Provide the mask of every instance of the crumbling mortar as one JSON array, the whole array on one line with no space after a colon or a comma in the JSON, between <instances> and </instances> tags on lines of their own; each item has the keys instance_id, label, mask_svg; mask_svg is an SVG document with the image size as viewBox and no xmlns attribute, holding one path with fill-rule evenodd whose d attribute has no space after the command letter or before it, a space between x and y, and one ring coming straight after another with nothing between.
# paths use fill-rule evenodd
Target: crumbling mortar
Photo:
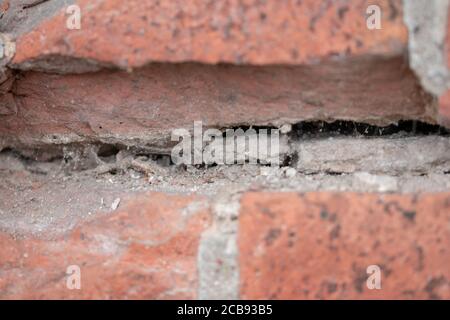
<instances>
[{"instance_id":1,"label":"crumbling mortar","mask_svg":"<svg viewBox=\"0 0 450 320\"><path fill-rule=\"evenodd\" d=\"M294 126L286 125L280 127L280 167L295 168L301 173L308 174L320 172L333 174L338 173L348 173L354 171L353 166L364 168L373 173L385 173L398 175L400 168L383 170L383 163L388 159L379 152L404 154L410 153L409 158L417 158L416 165L420 172L426 172L447 164L443 149L447 143L450 132L446 129L438 126L414 122L406 122L380 128L365 124L338 121L333 123L317 122L303 122ZM48 137L55 143L39 148L9 148L16 153L36 161L52 161L56 158L64 159L64 170L68 172L88 170L95 175L113 172L125 172L130 169L147 174L161 173L160 165L149 158L156 157L167 159L164 166L171 166L170 153L170 148L158 150L154 148L142 147L138 143L130 145L119 138L113 142L76 143L63 141L57 136ZM337 145L348 151L345 156L328 158L324 148L332 148L332 143L335 149ZM411 151L401 149L407 146L417 148L417 154L426 149L428 153L435 154L435 159L421 159L431 154L417 155L411 155ZM99 155L100 149L116 149L115 155L106 162ZM364 167L360 162L366 158L370 164L371 158L380 158L380 165L369 164ZM408 171L417 169L411 164L403 169ZM428 146L420 141L434 141L434 145ZM145 156L151 160L141 161L138 156ZM347 165L345 170L339 169L343 162ZM308 154L315 155L309 160L305 160ZM8 143L3 141L0 146L8 147ZM208 166L196 165L208 169ZM362 149L368 149L362 153Z\"/></svg>"},{"instance_id":2,"label":"crumbling mortar","mask_svg":"<svg viewBox=\"0 0 450 320\"><path fill-rule=\"evenodd\" d=\"M247 190L248 186L238 186L234 185L224 190L219 190L212 205L213 211L213 225L202 234L198 254L198 266L199 284L198 295L199 299L212 300L227 300L239 298L239 270L237 234L238 228L238 218L241 194Z\"/></svg>"}]
</instances>

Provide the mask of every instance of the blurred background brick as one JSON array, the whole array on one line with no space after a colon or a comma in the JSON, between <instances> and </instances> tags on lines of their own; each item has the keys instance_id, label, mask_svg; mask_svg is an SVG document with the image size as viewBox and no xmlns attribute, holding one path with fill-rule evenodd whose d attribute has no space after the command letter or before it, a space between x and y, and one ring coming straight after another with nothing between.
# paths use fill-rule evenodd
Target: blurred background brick
<instances>
[{"instance_id":1,"label":"blurred background brick","mask_svg":"<svg viewBox=\"0 0 450 320\"><path fill-rule=\"evenodd\" d=\"M449 250L450 236L450 194L396 195L344 193L279 193L255 192L244 195L241 201L238 238L240 254L241 298L248 299L450 299L450 254ZM381 290L369 290L365 284L370 275L365 272L369 265L378 265L381 269Z\"/></svg>"},{"instance_id":2,"label":"blurred background brick","mask_svg":"<svg viewBox=\"0 0 450 320\"><path fill-rule=\"evenodd\" d=\"M264 1L249 0L245 1L226 0L222 1L185 0L167 1L149 0L145 1L133 0L129 1L111 0L105 1L80 0L73 2L81 7L82 21L81 30L69 30L65 28L67 16L64 7L54 16L44 20L30 32L17 38L17 53L13 62L18 64L52 55L89 59L126 68L134 68L150 62L174 62L193 61L207 63L224 62L242 64L288 64L313 63L330 56L346 56L366 54L397 55L405 50L407 42L407 31L402 19L402 2L398 0L389 0L318 1L314 0ZM383 28L379 30L369 30L366 26L366 10L368 5L379 5L383 13L381 17Z\"/></svg>"},{"instance_id":3,"label":"blurred background brick","mask_svg":"<svg viewBox=\"0 0 450 320\"><path fill-rule=\"evenodd\" d=\"M89 221L82 222L73 230L61 235L54 235L50 232L45 236L27 236L15 238L5 233L0 233L1 245L0 251L0 299L7 299L193 299L197 297L198 276L197 263L197 252L202 231L210 225L211 218L207 204L200 196L180 196L161 193L147 193L130 199L121 205L117 211L108 214L104 213ZM66 287L67 269L71 265L80 266L81 276L81 290L70 290Z\"/></svg>"}]
</instances>

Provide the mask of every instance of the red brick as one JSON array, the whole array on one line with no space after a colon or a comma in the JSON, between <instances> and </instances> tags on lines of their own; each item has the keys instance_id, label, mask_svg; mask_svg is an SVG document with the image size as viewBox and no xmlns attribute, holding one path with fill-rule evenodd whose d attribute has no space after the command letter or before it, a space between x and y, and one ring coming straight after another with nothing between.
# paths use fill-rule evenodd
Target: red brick
<instances>
[{"instance_id":1,"label":"red brick","mask_svg":"<svg viewBox=\"0 0 450 320\"><path fill-rule=\"evenodd\" d=\"M17 53L12 63L22 63L53 55L89 59L126 68L138 67L151 62L171 62L194 61L208 63L226 62L231 63L266 64L288 63L293 64L313 62L331 56L343 56L367 54L398 55L406 49L407 31L403 23L402 0L390 0L318 1L314 0L266 1L249 0L243 1L230 0L218 1L188 0L161 1L151 0L107 1L77 0L82 16L81 30L66 30L65 7L53 17L45 20L30 32L23 35L17 39ZM366 26L366 8L373 4L380 5L382 12L382 30L369 30Z\"/></svg>"},{"instance_id":2,"label":"red brick","mask_svg":"<svg viewBox=\"0 0 450 320\"><path fill-rule=\"evenodd\" d=\"M447 127L450 127L450 90L447 90L439 99L440 110L439 111L439 120L441 124Z\"/></svg>"},{"instance_id":3,"label":"red brick","mask_svg":"<svg viewBox=\"0 0 450 320\"><path fill-rule=\"evenodd\" d=\"M195 208L195 204L205 199L192 196L181 196L156 193L148 193L131 200L116 211L109 214L102 214L91 221L82 224L67 234L42 238L28 236L18 239L4 233L0 233L1 246L0 251L0 298L5 299L188 299L196 298L198 281L197 274L197 252L201 233L210 223L209 208ZM66 270L69 265L78 265L81 269L81 290L69 290L66 286Z\"/></svg>"},{"instance_id":4,"label":"red brick","mask_svg":"<svg viewBox=\"0 0 450 320\"><path fill-rule=\"evenodd\" d=\"M278 125L308 120L344 119L386 125L402 119L419 119L427 121L434 121L429 112L430 98L419 89L418 83L412 72L407 69L402 58L381 59L375 58L357 58L344 61L323 63L319 65L291 67L283 66L260 67L218 66L194 64L153 64L130 73L118 71L106 71L76 75L59 75L31 72L25 73L14 83L14 105L4 109L5 116L1 116L0 140L33 147L45 144L77 142L83 141L116 143L119 136L122 142L140 146L167 147L172 129L185 127L191 130L194 121L202 121L204 126L224 128L249 124L256 125Z\"/></svg>"},{"instance_id":5,"label":"red brick","mask_svg":"<svg viewBox=\"0 0 450 320\"><path fill-rule=\"evenodd\" d=\"M450 299L450 193L420 195L333 193L247 193L242 197L239 227L241 297L247 299L438 299ZM381 290L369 290L366 286L366 267L374 264L381 268Z\"/></svg>"}]
</instances>

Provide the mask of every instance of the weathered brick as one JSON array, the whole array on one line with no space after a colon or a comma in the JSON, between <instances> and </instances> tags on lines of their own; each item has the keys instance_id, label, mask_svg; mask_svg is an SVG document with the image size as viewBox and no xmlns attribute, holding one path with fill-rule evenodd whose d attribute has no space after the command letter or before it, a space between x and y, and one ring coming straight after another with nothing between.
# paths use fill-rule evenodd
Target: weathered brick
<instances>
[{"instance_id":1,"label":"weathered brick","mask_svg":"<svg viewBox=\"0 0 450 320\"><path fill-rule=\"evenodd\" d=\"M398 55L404 51L407 41L407 32L403 23L402 2L397 0L318 1L314 0L294 1L258 1L254 0L238 1L233 0L215 1L192 0L160 1L152 0L109 1L76 0L81 9L82 21L80 30L66 30L65 6L54 16L44 20L30 32L24 34L17 39L17 53L12 63L22 64L58 55L68 57L86 59L127 68L138 67L150 62L171 62L194 61L206 63L225 62L229 63L272 64L285 63L294 64L315 62L320 59L332 56L345 56L367 54ZM366 26L366 8L372 4L380 5L382 12L382 30L369 30Z\"/></svg>"},{"instance_id":2,"label":"weathered brick","mask_svg":"<svg viewBox=\"0 0 450 320\"><path fill-rule=\"evenodd\" d=\"M194 121L202 120L205 127L274 126L306 120L349 120L384 125L407 119L440 122L450 127L450 91L440 95L448 79L440 30L440 18L426 25L422 23L439 12L445 2L415 2L406 18L410 23L410 59L421 83L434 97L424 92L403 57L407 44L407 32L403 22L402 0L304 1L210 0L138 1L100 0L22 1L0 1L1 36L3 43L16 41L16 53L0 60L0 151L4 148L51 150L73 142L82 147L92 142L146 149L150 153L168 153L171 147L170 134L174 128L191 128ZM63 234L23 235L17 238L6 231L0 234L0 298L93 298L97 299L120 298L197 298L199 263L204 263L202 288L224 288L215 284L230 275L230 288L216 294L203 289L207 297L235 297L237 278L234 257L239 256L241 298L289 298L287 299L400 298L450 299L450 197L448 193L415 195L397 194L310 193L260 193L244 194L239 221L239 252L234 251L234 224L224 237L216 224L202 241L203 254L198 255L200 236L211 224L209 204L203 197L149 193L131 201L112 214L100 213ZM352 167L349 159L361 164L367 155L329 157L324 147L325 166L315 166L316 149L309 155L311 172L354 172L357 168L383 170L375 165ZM366 8L374 3L382 8L382 30L369 30L366 26ZM380 265L382 272L382 290L366 289L366 267L373 264ZM67 30L65 8L71 3L81 6L81 30ZM82 290L66 289L66 268L73 264L81 266ZM441 163L432 160L444 154L408 160L426 174ZM25 71L21 72L4 69L4 65ZM226 246L228 256L219 258ZM401 174L402 167L389 173ZM380 152L381 163L388 158ZM450 48L445 49L450 62Z\"/></svg>"},{"instance_id":3,"label":"weathered brick","mask_svg":"<svg viewBox=\"0 0 450 320\"><path fill-rule=\"evenodd\" d=\"M440 107L439 114L439 120L441 124L447 127L450 127L450 90L447 90L439 99L439 103Z\"/></svg>"},{"instance_id":4,"label":"weathered brick","mask_svg":"<svg viewBox=\"0 0 450 320\"><path fill-rule=\"evenodd\" d=\"M363 57L341 61L329 62L313 66L264 66L216 66L196 64L153 64L130 73L118 71L105 71L75 75L60 75L32 72L28 72L18 78L13 86L14 98L10 107L4 109L5 116L0 114L0 140L7 146L16 147L20 145L29 147L76 142L101 142L126 144L158 150L170 146L170 132L176 128L192 128L194 121L202 121L205 127L227 127L251 125L266 125L279 126L286 123L294 123L304 120L318 120L343 119L385 125L404 119L420 120L433 122L434 106L430 97L421 90L415 76L406 68L403 58L380 59Z\"/></svg>"},{"instance_id":5,"label":"weathered brick","mask_svg":"<svg viewBox=\"0 0 450 320\"><path fill-rule=\"evenodd\" d=\"M450 299L450 251L450 193L413 195L403 194L308 193L304 194L288 193L254 193L246 193L241 200L238 241L240 252L241 297L247 299L416 299ZM366 268L370 265L378 265L381 269L381 290L369 290L366 286L367 275Z\"/></svg>"},{"instance_id":6,"label":"weathered brick","mask_svg":"<svg viewBox=\"0 0 450 320\"><path fill-rule=\"evenodd\" d=\"M81 224L69 233L63 235L42 237L28 236L16 239L6 233L0 233L1 246L0 250L0 298L5 299L156 299L189 299L196 298L198 282L197 273L197 252L202 231L211 224L209 210L202 197L173 195L158 193L147 193L131 200L112 213L98 215L90 221ZM81 290L69 290L66 286L66 270L69 265L78 265L81 269Z\"/></svg>"}]
</instances>

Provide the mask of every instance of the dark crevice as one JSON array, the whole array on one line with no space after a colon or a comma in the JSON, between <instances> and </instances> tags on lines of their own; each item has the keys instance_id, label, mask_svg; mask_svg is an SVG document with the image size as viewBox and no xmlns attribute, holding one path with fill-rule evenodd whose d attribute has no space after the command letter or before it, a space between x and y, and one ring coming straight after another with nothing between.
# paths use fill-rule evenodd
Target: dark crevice
<instances>
[{"instance_id":1,"label":"dark crevice","mask_svg":"<svg viewBox=\"0 0 450 320\"><path fill-rule=\"evenodd\" d=\"M98 164L94 161L113 165L122 161L123 157L131 157L139 162L147 162L162 167L168 167L175 166L170 155L142 149L138 146L128 146L118 143L96 143L90 144L76 143L78 144L57 145L54 150L50 148L42 148L25 150L6 148L1 153L10 153L27 165L37 162L46 162L61 161L67 165L72 165L80 170L89 169ZM300 139L308 139L345 136L359 138L386 137L405 138L403 137L432 135L439 136L450 136L450 130L440 126L417 121L401 121L397 124L381 127L353 121L336 121L328 123L323 121L314 121L310 122L301 122L292 126L292 130L289 134L291 148L285 152L280 150L280 167L297 167L299 156L292 145ZM240 126L242 127L220 128L223 138L227 139L227 131L232 130L234 137L243 134L247 138L251 134L260 134L262 129L267 135L267 140L269 144L271 131L278 128L271 126ZM218 165L216 164L198 164L194 166L199 169L207 169ZM256 166L272 166L269 163L256 159ZM99 160L92 161L92 149L96 154ZM324 172L328 175L341 175L341 172ZM115 174L120 170L112 168L110 173ZM248 139L246 138L246 145L244 149L248 150ZM251 161L246 157L245 163L247 164ZM450 174L450 171L445 171L444 174ZM187 166L181 165L180 170ZM247 132L250 128L255 131ZM234 165L241 165L235 161ZM280 133L280 137L284 135Z\"/></svg>"},{"instance_id":2,"label":"dark crevice","mask_svg":"<svg viewBox=\"0 0 450 320\"><path fill-rule=\"evenodd\" d=\"M331 171L327 170L329 171L325 171L325 174L333 176L339 176L344 174L344 172Z\"/></svg>"},{"instance_id":3,"label":"dark crevice","mask_svg":"<svg viewBox=\"0 0 450 320\"><path fill-rule=\"evenodd\" d=\"M31 164L35 162L50 162L61 161L63 158L62 154L55 154L51 156L44 158L46 159L42 161L36 160L37 156L31 155L34 152L22 152L18 150L11 148L8 147L1 150L0 149L0 154L7 155L11 155L20 160L25 164ZM41 152L38 150L34 153L38 154Z\"/></svg>"},{"instance_id":4,"label":"dark crevice","mask_svg":"<svg viewBox=\"0 0 450 320\"><path fill-rule=\"evenodd\" d=\"M256 131L256 133L259 133L261 129L262 130L267 130L267 134L270 135L271 130L278 129L277 127L273 126L257 126L241 125L243 126L238 126L222 128L220 129L223 133L223 137L226 137L226 131L229 130L233 130L235 131L241 129L245 132L246 131L249 129L252 129Z\"/></svg>"},{"instance_id":5,"label":"dark crevice","mask_svg":"<svg viewBox=\"0 0 450 320\"><path fill-rule=\"evenodd\" d=\"M112 163L116 161L116 157L119 152L120 152L121 148L115 145L103 144L102 146L101 144L97 152L97 155L101 161L108 163Z\"/></svg>"},{"instance_id":6,"label":"dark crevice","mask_svg":"<svg viewBox=\"0 0 450 320\"><path fill-rule=\"evenodd\" d=\"M28 9L42 4L50 0L37 0L33 2L32 3L23 5L22 8L23 10Z\"/></svg>"},{"instance_id":7,"label":"dark crevice","mask_svg":"<svg viewBox=\"0 0 450 320\"><path fill-rule=\"evenodd\" d=\"M172 161L171 156L163 154L147 154L148 157L159 165L163 167L168 167L174 165L174 164Z\"/></svg>"},{"instance_id":8,"label":"dark crevice","mask_svg":"<svg viewBox=\"0 0 450 320\"><path fill-rule=\"evenodd\" d=\"M336 121L328 123L323 121L303 122L297 124L293 126L293 134L298 137L313 137L344 136L383 137L395 135L408 136L414 136L433 135L446 136L450 135L450 131L442 126L430 124L424 122L407 120L409 121L399 121L398 124L393 124L383 127L371 125L364 123L349 121Z\"/></svg>"},{"instance_id":9,"label":"dark crevice","mask_svg":"<svg viewBox=\"0 0 450 320\"><path fill-rule=\"evenodd\" d=\"M294 152L289 154L285 156L285 157L281 164L281 167L296 167L297 164L299 159L298 153L296 151Z\"/></svg>"}]
</instances>

